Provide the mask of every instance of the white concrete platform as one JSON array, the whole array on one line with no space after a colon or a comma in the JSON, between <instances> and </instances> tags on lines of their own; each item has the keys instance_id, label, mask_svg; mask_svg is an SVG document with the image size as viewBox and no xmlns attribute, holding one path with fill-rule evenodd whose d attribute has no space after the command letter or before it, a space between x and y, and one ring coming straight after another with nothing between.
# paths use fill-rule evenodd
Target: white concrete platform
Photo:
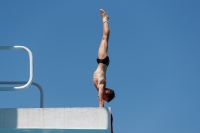
<instances>
[{"instance_id":1,"label":"white concrete platform","mask_svg":"<svg viewBox=\"0 0 200 133\"><path fill-rule=\"evenodd\" d=\"M94 133L92 132L99 133L110 133L111 131L111 115L110 108L96 108L87 107L83 108L8 108L4 108L0 109L0 133L6 132L21 133L29 132L42 133L60 133L58 132L67 133Z\"/></svg>"}]
</instances>

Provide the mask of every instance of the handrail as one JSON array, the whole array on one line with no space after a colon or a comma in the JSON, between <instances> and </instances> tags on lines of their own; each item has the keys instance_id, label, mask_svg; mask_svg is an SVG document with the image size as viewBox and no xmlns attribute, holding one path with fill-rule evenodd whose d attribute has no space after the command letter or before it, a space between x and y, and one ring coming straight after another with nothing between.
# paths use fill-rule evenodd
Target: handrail
<instances>
[{"instance_id":1,"label":"handrail","mask_svg":"<svg viewBox=\"0 0 200 133\"><path fill-rule=\"evenodd\" d=\"M27 47L23 46L0 46L0 50L11 50L15 49L14 50L18 49L22 49L26 51L27 52L28 52L30 63L30 76L28 82L23 85L24 86L10 87L0 87L0 91L8 91L21 90L26 88L30 85L31 85L33 78L33 58L32 53Z\"/></svg>"},{"instance_id":2,"label":"handrail","mask_svg":"<svg viewBox=\"0 0 200 133\"><path fill-rule=\"evenodd\" d=\"M36 88L37 86L40 91L40 108L43 108L44 106L44 93L42 87L37 83L36 82L32 82L32 85L35 85L36 86ZM0 84L24 84L27 82L23 81L0 81Z\"/></svg>"}]
</instances>

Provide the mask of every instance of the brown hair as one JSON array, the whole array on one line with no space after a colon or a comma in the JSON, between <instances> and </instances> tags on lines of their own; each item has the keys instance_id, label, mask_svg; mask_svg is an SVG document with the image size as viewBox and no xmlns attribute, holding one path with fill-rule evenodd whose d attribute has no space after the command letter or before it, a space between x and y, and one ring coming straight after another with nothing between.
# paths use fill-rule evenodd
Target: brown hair
<instances>
[{"instance_id":1,"label":"brown hair","mask_svg":"<svg viewBox=\"0 0 200 133\"><path fill-rule=\"evenodd\" d=\"M115 98L115 94L114 90L107 88L105 89L107 89L109 93L108 92L106 97L108 98L108 102L109 102L113 99Z\"/></svg>"}]
</instances>

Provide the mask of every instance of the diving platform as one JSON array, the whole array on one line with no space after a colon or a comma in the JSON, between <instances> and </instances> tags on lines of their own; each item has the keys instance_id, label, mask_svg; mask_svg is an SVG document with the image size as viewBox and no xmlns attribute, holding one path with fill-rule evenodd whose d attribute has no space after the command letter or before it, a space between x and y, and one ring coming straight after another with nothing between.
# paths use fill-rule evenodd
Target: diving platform
<instances>
[{"instance_id":1,"label":"diving platform","mask_svg":"<svg viewBox=\"0 0 200 133\"><path fill-rule=\"evenodd\" d=\"M111 133L111 115L110 108L100 108L98 107L94 108L90 107L86 107L84 108L1 108L0 111L0 133Z\"/></svg>"},{"instance_id":2,"label":"diving platform","mask_svg":"<svg viewBox=\"0 0 200 133\"><path fill-rule=\"evenodd\" d=\"M40 93L40 108L0 108L0 133L113 133L113 128L112 124L113 118L111 113L111 109L108 107L103 108L97 107L91 107L77 108L79 107L71 108L44 108L44 93L42 87L37 83L33 81L33 56L31 51L27 47L23 46L0 46L0 50L24 50L28 53L29 59L29 71L30 75L28 81L0 81L0 85L18 85L16 86L0 86L0 91L17 91L21 90L26 89L31 85L35 85L39 89Z\"/></svg>"}]
</instances>

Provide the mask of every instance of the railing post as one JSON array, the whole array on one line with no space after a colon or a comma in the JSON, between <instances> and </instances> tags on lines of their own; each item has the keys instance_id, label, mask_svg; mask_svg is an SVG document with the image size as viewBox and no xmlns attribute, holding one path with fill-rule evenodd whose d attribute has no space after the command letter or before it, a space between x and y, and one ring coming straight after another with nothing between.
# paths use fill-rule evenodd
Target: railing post
<instances>
[{"instance_id":1,"label":"railing post","mask_svg":"<svg viewBox=\"0 0 200 133\"><path fill-rule=\"evenodd\" d=\"M34 85L39 89L40 93L40 108L44 108L44 93L42 88L38 83L34 82L32 82L32 85ZM0 84L24 84L27 82L23 81L0 81Z\"/></svg>"}]
</instances>

